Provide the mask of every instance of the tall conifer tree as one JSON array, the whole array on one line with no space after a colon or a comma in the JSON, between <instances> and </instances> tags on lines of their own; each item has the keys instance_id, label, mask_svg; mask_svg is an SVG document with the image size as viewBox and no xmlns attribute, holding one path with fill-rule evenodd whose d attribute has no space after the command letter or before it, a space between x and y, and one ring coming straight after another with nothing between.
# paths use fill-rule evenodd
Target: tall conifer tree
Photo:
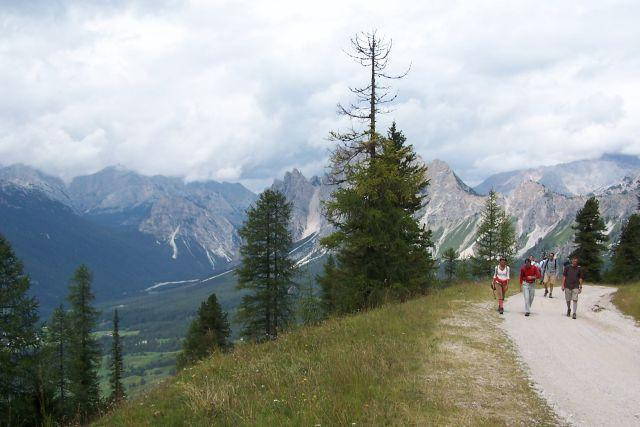
<instances>
[{"instance_id":1,"label":"tall conifer tree","mask_svg":"<svg viewBox=\"0 0 640 427\"><path fill-rule=\"evenodd\" d=\"M114 310L112 334L112 344L110 362L110 376L109 381L111 389L110 401L115 404L122 402L126 397L124 386L122 382L124 374L124 367L122 343L119 332L119 323L118 310Z\"/></svg>"},{"instance_id":2,"label":"tall conifer tree","mask_svg":"<svg viewBox=\"0 0 640 427\"><path fill-rule=\"evenodd\" d=\"M96 326L99 313L92 305L95 298L91 289L92 275L87 266L81 265L75 272L70 284L68 299L70 305L69 318L69 389L74 415L81 423L86 422L99 409L100 397L99 391L98 372L101 355L99 344L92 333Z\"/></svg>"},{"instance_id":3,"label":"tall conifer tree","mask_svg":"<svg viewBox=\"0 0 640 427\"><path fill-rule=\"evenodd\" d=\"M497 194L494 190L491 190L485 203L485 207L481 217L481 221L477 231L476 237L475 254L474 261L476 272L482 275L487 275L491 273L492 265L496 263L500 255L500 250L499 246L500 238L500 229L503 222L504 214L498 203Z\"/></svg>"},{"instance_id":4,"label":"tall conifer tree","mask_svg":"<svg viewBox=\"0 0 640 427\"><path fill-rule=\"evenodd\" d=\"M456 271L456 262L459 255L456 250L452 248L448 248L443 254L444 266L444 271L447 281L451 282Z\"/></svg>"},{"instance_id":5,"label":"tall conifer tree","mask_svg":"<svg viewBox=\"0 0 640 427\"><path fill-rule=\"evenodd\" d=\"M594 197L590 197L576 215L576 225L572 227L575 231L574 243L576 247L569 257L578 257L579 262L585 272L585 280L598 281L601 279L601 271L603 264L602 254L606 248L605 243L608 237L605 235L606 227L599 210L599 201Z\"/></svg>"},{"instance_id":6,"label":"tall conifer tree","mask_svg":"<svg viewBox=\"0 0 640 427\"><path fill-rule=\"evenodd\" d=\"M426 167L417 158L412 146L405 144L406 140L393 124L387 138L375 136L379 148L375 157L356 164L346 170L343 177L346 184L336 190L326 205L327 218L338 230L321 241L324 245L335 253L336 262L325 270L324 289L330 283L333 307L338 312L343 313L376 306L388 299L402 299L425 290L433 280L434 261L431 255L432 245L430 231L418 223L414 216L423 204L423 192L427 186Z\"/></svg>"},{"instance_id":7,"label":"tall conifer tree","mask_svg":"<svg viewBox=\"0 0 640 427\"><path fill-rule=\"evenodd\" d=\"M64 421L69 415L68 397L69 335L69 330L67 314L62 304L53 311L51 318L46 326L43 341L41 360L44 384L47 391L52 396L49 396L52 401L51 415L60 421Z\"/></svg>"},{"instance_id":8,"label":"tall conifer tree","mask_svg":"<svg viewBox=\"0 0 640 427\"><path fill-rule=\"evenodd\" d=\"M7 240L0 234L0 394L0 425L15 425L36 423L36 409L33 403L33 398L36 393L35 388L35 356L38 344L36 325L38 319L36 299L27 295L30 285L29 277L23 272L23 266L16 256Z\"/></svg>"},{"instance_id":9,"label":"tall conifer tree","mask_svg":"<svg viewBox=\"0 0 640 427\"><path fill-rule=\"evenodd\" d=\"M202 302L198 310L197 317L192 321L184 341L182 351L178 357L177 364L179 369L189 366L213 353L215 351L228 351L232 345L229 339L230 335L230 327L227 313L223 311L219 303L215 294L211 294L206 301Z\"/></svg>"},{"instance_id":10,"label":"tall conifer tree","mask_svg":"<svg viewBox=\"0 0 640 427\"><path fill-rule=\"evenodd\" d=\"M619 281L628 281L640 279L640 213L634 213L629 218L623 227L620 238L614 249L611 272L614 280Z\"/></svg>"},{"instance_id":11,"label":"tall conifer tree","mask_svg":"<svg viewBox=\"0 0 640 427\"><path fill-rule=\"evenodd\" d=\"M238 282L237 288L249 291L244 295L238 311L237 318L243 324L242 335L250 340L259 341L276 338L279 332L286 328L294 318L295 312L289 289L293 286L292 277L294 270L294 262L288 257L292 241L292 237L288 227L292 208L282 193L271 190L265 190L256 202L247 212L247 218L239 233L244 241L241 247L241 265L236 271Z\"/></svg>"},{"instance_id":12,"label":"tall conifer tree","mask_svg":"<svg viewBox=\"0 0 640 427\"><path fill-rule=\"evenodd\" d=\"M498 252L498 257L504 256L510 262L516 251L516 240L515 229L512 218L501 208L501 215L498 226L498 232L497 236L498 242L497 246Z\"/></svg>"}]
</instances>

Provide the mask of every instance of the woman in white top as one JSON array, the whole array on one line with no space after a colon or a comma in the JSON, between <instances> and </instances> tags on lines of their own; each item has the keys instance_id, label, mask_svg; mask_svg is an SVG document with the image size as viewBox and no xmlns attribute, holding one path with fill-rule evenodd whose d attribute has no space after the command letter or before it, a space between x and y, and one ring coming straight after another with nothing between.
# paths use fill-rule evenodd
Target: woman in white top
<instances>
[{"instance_id":1,"label":"woman in white top","mask_svg":"<svg viewBox=\"0 0 640 427\"><path fill-rule=\"evenodd\" d=\"M506 265L507 261L505 257L500 257L499 265L495 267L494 272L492 283L492 288L494 291L498 300L498 311L501 315L504 312L503 307L504 298L507 292L508 287L510 278L510 268Z\"/></svg>"}]
</instances>

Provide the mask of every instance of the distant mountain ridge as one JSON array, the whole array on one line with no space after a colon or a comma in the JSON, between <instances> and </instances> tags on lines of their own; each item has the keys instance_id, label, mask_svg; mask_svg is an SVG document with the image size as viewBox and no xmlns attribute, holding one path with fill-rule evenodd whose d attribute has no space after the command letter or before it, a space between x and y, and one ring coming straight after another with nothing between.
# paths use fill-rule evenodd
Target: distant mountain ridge
<instances>
[{"instance_id":1,"label":"distant mountain ridge","mask_svg":"<svg viewBox=\"0 0 640 427\"><path fill-rule=\"evenodd\" d=\"M249 207L258 197L240 184L220 183L213 181L187 183L180 178L141 175L121 167L110 167L91 175L77 177L69 184L27 166L15 165L0 168L0 233L6 234L36 282L35 291L49 307L59 301L74 267L85 261L96 271L96 292L102 299L146 290L155 290L158 283L170 283L172 287L195 283L230 270L237 261L241 242L238 233ZM571 228L577 210L584 205L588 194L567 194L550 185L529 178L531 171L516 171L503 183L507 191L500 194L500 202L515 221L519 256L549 248L566 255L571 248L573 232ZM445 162L436 159L426 164L429 183L425 193L425 206L417 213L417 220L433 231L436 257L451 246L465 257L473 254L476 231L486 199L479 188L468 187ZM281 191L293 205L291 227L295 243L291 255L300 265L319 258L325 253L318 240L333 231L323 214L323 204L335 189L324 176L307 178L295 168L274 182L271 188ZM618 158L607 157L597 163L616 164L614 175L585 186L585 190L597 194L612 242L617 238L624 219L636 208L635 194L640 178L640 169L636 171L637 161L623 156ZM575 163L550 167L558 170L575 168ZM623 170L630 172L618 180Z\"/></svg>"},{"instance_id":2,"label":"distant mountain ridge","mask_svg":"<svg viewBox=\"0 0 640 427\"><path fill-rule=\"evenodd\" d=\"M581 160L549 166L499 173L488 177L480 184L474 188L478 193L486 195L492 189L503 194L508 194L515 190L522 182L529 181L537 182L549 189L558 193L571 196L586 195L617 184L626 177L634 177L640 174L640 158L636 156L615 154L606 154L597 159L591 159Z\"/></svg>"}]
</instances>

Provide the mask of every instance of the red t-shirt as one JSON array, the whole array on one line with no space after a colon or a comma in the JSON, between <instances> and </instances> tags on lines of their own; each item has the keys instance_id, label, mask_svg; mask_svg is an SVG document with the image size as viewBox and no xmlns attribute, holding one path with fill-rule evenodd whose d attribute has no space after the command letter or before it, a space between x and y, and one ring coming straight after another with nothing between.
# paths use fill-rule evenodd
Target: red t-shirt
<instances>
[{"instance_id":1,"label":"red t-shirt","mask_svg":"<svg viewBox=\"0 0 640 427\"><path fill-rule=\"evenodd\" d=\"M533 281L529 281L528 276L535 276L537 280L541 278L540 270L536 266L529 264L530 265L525 264L521 269L520 274L520 285L524 282L531 283L535 283L535 278Z\"/></svg>"}]
</instances>

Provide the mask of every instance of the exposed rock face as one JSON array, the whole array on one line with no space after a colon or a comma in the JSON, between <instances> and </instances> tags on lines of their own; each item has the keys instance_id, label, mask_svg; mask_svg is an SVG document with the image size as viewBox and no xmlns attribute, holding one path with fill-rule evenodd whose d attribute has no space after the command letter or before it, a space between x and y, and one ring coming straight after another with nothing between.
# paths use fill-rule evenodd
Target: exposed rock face
<instances>
[{"instance_id":1,"label":"exposed rock face","mask_svg":"<svg viewBox=\"0 0 640 427\"><path fill-rule=\"evenodd\" d=\"M50 197L70 207L81 216L91 220L117 227L131 228L154 237L159 244L170 246L171 258L192 257L211 265L211 269L222 267L237 258L240 241L237 231L246 216L245 211L257 196L240 184L220 183L214 181L185 183L182 179L160 176L144 176L120 167L110 167L92 175L77 177L67 187L61 180L46 175L26 166L15 165L0 169L0 181L27 188L39 189Z\"/></svg>"},{"instance_id":2,"label":"exposed rock face","mask_svg":"<svg viewBox=\"0 0 640 427\"><path fill-rule=\"evenodd\" d=\"M539 182L523 180L505 195L499 193L499 201L514 220L518 244L518 257L529 253L539 256L542 251L552 250L566 257L572 249L573 232L572 227L576 213L586 202L588 195L571 196L554 191ZM418 220L432 230L437 256L450 247L460 251L463 257L472 255L477 228L486 199L462 182L445 162L437 160L427 163L427 174L430 184L426 190L425 205L417 214ZM273 187L283 192L294 205L294 221L292 227L297 238L307 237L315 231L326 236L331 230L320 210L323 201L328 199L333 189L316 178L309 182L298 170L285 174L284 181L276 181ZM622 179L620 183L597 194L602 215L607 224L611 244L616 240L623 222L636 208L635 189L639 178L627 178ZM317 238L314 249L318 250Z\"/></svg>"},{"instance_id":3,"label":"exposed rock face","mask_svg":"<svg viewBox=\"0 0 640 427\"><path fill-rule=\"evenodd\" d=\"M40 190L53 200L59 201L66 205L71 205L72 203L64 182L58 178L47 175L35 169L25 165L19 164L15 164L7 167L0 167L0 183L9 183L23 188Z\"/></svg>"},{"instance_id":4,"label":"exposed rock face","mask_svg":"<svg viewBox=\"0 0 640 427\"><path fill-rule=\"evenodd\" d=\"M522 182L531 181L538 182L554 192L567 195L585 195L617 184L626 177L633 177L640 174L640 158L633 156L604 154L600 159L584 160L550 166L500 173L489 177L474 189L481 194L487 194L492 188L498 192L508 194L515 190Z\"/></svg>"}]
</instances>

